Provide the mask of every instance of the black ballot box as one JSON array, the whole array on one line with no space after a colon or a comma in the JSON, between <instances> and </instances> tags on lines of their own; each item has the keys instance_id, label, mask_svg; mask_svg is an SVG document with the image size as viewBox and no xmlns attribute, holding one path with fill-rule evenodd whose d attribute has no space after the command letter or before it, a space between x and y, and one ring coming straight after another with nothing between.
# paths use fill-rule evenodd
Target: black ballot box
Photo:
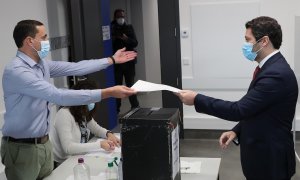
<instances>
[{"instance_id":1,"label":"black ballot box","mask_svg":"<svg viewBox=\"0 0 300 180\"><path fill-rule=\"evenodd\" d=\"M174 108L136 108L120 118L122 147L122 158L123 162L122 166L123 176L123 180L181 180L180 169L179 146L179 129L180 113L178 109Z\"/></svg>"}]
</instances>

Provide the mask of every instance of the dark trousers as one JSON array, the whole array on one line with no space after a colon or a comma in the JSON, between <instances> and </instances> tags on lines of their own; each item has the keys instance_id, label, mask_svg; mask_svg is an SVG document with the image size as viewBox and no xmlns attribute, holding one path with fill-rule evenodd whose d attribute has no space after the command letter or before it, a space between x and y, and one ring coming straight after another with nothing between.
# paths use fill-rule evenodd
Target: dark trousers
<instances>
[{"instance_id":1,"label":"dark trousers","mask_svg":"<svg viewBox=\"0 0 300 180\"><path fill-rule=\"evenodd\" d=\"M116 85L122 85L123 83L123 78L124 76L126 86L129 87L130 87L134 84L135 70L135 62L131 61L133 62L129 62L122 64L118 64L114 66L115 76L115 81ZM133 95L129 97L130 105L131 103L131 108L134 108L139 106L139 103L136 95ZM121 103L121 99L116 99L117 109L118 114L120 111Z\"/></svg>"}]
</instances>

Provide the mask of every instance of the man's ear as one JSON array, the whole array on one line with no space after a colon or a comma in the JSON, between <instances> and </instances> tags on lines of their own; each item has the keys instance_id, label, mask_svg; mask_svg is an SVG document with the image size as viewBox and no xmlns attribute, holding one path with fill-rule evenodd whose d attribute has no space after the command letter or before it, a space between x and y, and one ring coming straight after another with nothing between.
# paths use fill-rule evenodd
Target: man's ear
<instances>
[{"instance_id":1,"label":"man's ear","mask_svg":"<svg viewBox=\"0 0 300 180\"><path fill-rule=\"evenodd\" d=\"M262 41L263 45L266 46L270 43L270 40L268 36L265 36Z\"/></svg>"},{"instance_id":2,"label":"man's ear","mask_svg":"<svg viewBox=\"0 0 300 180\"><path fill-rule=\"evenodd\" d=\"M23 45L26 44L29 46L33 46L34 40L32 37L28 36L24 39L23 44Z\"/></svg>"}]
</instances>

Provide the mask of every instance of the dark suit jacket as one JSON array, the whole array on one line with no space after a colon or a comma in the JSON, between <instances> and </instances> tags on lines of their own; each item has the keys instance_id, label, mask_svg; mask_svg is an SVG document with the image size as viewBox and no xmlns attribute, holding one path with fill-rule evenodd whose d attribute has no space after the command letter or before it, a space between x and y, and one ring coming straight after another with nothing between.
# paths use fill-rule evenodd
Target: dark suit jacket
<instances>
[{"instance_id":1,"label":"dark suit jacket","mask_svg":"<svg viewBox=\"0 0 300 180\"><path fill-rule=\"evenodd\" d=\"M115 20L111 22L112 41L113 50L113 54L114 53L118 50L125 47L127 51L135 51L136 46L137 48L138 43L134 29L132 25L124 23L123 25L118 25L116 21ZM129 66L124 64L136 64L137 60L138 59L136 59L127 62L123 64L118 64L117 66ZM124 33L128 38L127 40L123 40L120 38Z\"/></svg>"},{"instance_id":2,"label":"dark suit jacket","mask_svg":"<svg viewBox=\"0 0 300 180\"><path fill-rule=\"evenodd\" d=\"M233 129L237 134L240 143L241 161L243 172L247 179L264 180L278 180L291 177L295 172L295 161L294 144L291 131L298 94L298 86L294 73L280 52L274 55L265 63L256 77L251 83L249 88L247 94L238 101L234 102L226 101L198 94L195 99L195 108L197 112L205 113L211 115L230 121L240 121Z\"/></svg>"}]
</instances>

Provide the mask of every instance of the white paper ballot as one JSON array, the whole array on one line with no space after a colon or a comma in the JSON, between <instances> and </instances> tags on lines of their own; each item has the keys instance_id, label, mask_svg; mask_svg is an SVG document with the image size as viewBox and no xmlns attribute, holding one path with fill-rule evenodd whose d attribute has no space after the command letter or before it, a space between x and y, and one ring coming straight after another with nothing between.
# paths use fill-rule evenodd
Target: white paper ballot
<instances>
[{"instance_id":1,"label":"white paper ballot","mask_svg":"<svg viewBox=\"0 0 300 180\"><path fill-rule=\"evenodd\" d=\"M181 173L185 174L189 174L200 173L201 171L201 161L193 162L182 161L180 162L181 164Z\"/></svg>"},{"instance_id":2,"label":"white paper ballot","mask_svg":"<svg viewBox=\"0 0 300 180\"><path fill-rule=\"evenodd\" d=\"M174 92L178 92L181 91L181 90L170 86L161 84L157 84L141 80L138 80L131 88L138 92L143 92L160 91L165 90Z\"/></svg>"}]
</instances>

